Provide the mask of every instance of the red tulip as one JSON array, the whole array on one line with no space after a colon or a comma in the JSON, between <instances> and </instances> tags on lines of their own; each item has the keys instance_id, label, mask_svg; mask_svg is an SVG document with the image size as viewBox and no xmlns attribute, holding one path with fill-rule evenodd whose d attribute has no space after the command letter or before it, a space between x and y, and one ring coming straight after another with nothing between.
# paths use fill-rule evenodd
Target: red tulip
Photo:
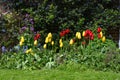
<instances>
[{"instance_id":1,"label":"red tulip","mask_svg":"<svg viewBox=\"0 0 120 80\"><path fill-rule=\"evenodd\" d=\"M98 36L99 39L102 38L102 37L99 33Z\"/></svg>"},{"instance_id":2,"label":"red tulip","mask_svg":"<svg viewBox=\"0 0 120 80\"><path fill-rule=\"evenodd\" d=\"M99 33L100 33L102 29L99 27L97 29L98 34Z\"/></svg>"},{"instance_id":3,"label":"red tulip","mask_svg":"<svg viewBox=\"0 0 120 80\"><path fill-rule=\"evenodd\" d=\"M67 29L65 30L66 34L70 33L70 29Z\"/></svg>"},{"instance_id":4,"label":"red tulip","mask_svg":"<svg viewBox=\"0 0 120 80\"><path fill-rule=\"evenodd\" d=\"M38 40L40 38L40 34L36 34L34 38L34 40Z\"/></svg>"},{"instance_id":5,"label":"red tulip","mask_svg":"<svg viewBox=\"0 0 120 80\"><path fill-rule=\"evenodd\" d=\"M93 40L94 39L94 35L93 34L90 38L90 40Z\"/></svg>"},{"instance_id":6,"label":"red tulip","mask_svg":"<svg viewBox=\"0 0 120 80\"><path fill-rule=\"evenodd\" d=\"M62 37L69 33L70 33L70 29L67 29L60 32L60 37Z\"/></svg>"},{"instance_id":7,"label":"red tulip","mask_svg":"<svg viewBox=\"0 0 120 80\"><path fill-rule=\"evenodd\" d=\"M86 39L90 38L88 39L92 40L94 39L94 35L91 30L87 29L85 32L85 35L84 35Z\"/></svg>"},{"instance_id":8,"label":"red tulip","mask_svg":"<svg viewBox=\"0 0 120 80\"><path fill-rule=\"evenodd\" d=\"M39 38L40 38L40 34L36 34L36 37Z\"/></svg>"},{"instance_id":9,"label":"red tulip","mask_svg":"<svg viewBox=\"0 0 120 80\"><path fill-rule=\"evenodd\" d=\"M60 37L63 37L64 35L64 33L62 32L60 32Z\"/></svg>"}]
</instances>

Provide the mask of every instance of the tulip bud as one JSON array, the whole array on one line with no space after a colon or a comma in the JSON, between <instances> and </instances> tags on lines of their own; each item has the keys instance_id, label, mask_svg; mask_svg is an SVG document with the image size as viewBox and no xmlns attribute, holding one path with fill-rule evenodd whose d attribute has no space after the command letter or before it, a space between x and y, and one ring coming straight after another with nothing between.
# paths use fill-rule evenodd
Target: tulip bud
<instances>
[{"instance_id":1,"label":"tulip bud","mask_svg":"<svg viewBox=\"0 0 120 80\"><path fill-rule=\"evenodd\" d=\"M76 39L78 36L79 32L76 32Z\"/></svg>"},{"instance_id":2,"label":"tulip bud","mask_svg":"<svg viewBox=\"0 0 120 80\"><path fill-rule=\"evenodd\" d=\"M59 43L62 43L62 39L61 40L60 38Z\"/></svg>"},{"instance_id":3,"label":"tulip bud","mask_svg":"<svg viewBox=\"0 0 120 80\"><path fill-rule=\"evenodd\" d=\"M24 42L24 37L22 36L20 41L23 42Z\"/></svg>"},{"instance_id":4,"label":"tulip bud","mask_svg":"<svg viewBox=\"0 0 120 80\"><path fill-rule=\"evenodd\" d=\"M48 43L49 42L49 38L47 37L46 36L45 43Z\"/></svg>"},{"instance_id":5,"label":"tulip bud","mask_svg":"<svg viewBox=\"0 0 120 80\"><path fill-rule=\"evenodd\" d=\"M74 41L72 38L69 43L71 45L73 45Z\"/></svg>"},{"instance_id":6,"label":"tulip bud","mask_svg":"<svg viewBox=\"0 0 120 80\"><path fill-rule=\"evenodd\" d=\"M44 44L43 48L46 49L47 48L47 44Z\"/></svg>"},{"instance_id":7,"label":"tulip bud","mask_svg":"<svg viewBox=\"0 0 120 80\"><path fill-rule=\"evenodd\" d=\"M29 52L29 50L25 50L27 51L24 53L28 54Z\"/></svg>"},{"instance_id":8,"label":"tulip bud","mask_svg":"<svg viewBox=\"0 0 120 80\"><path fill-rule=\"evenodd\" d=\"M85 31L83 31L82 35L84 38L85 34Z\"/></svg>"},{"instance_id":9,"label":"tulip bud","mask_svg":"<svg viewBox=\"0 0 120 80\"><path fill-rule=\"evenodd\" d=\"M103 42L105 42L106 39L105 36L103 36L102 41Z\"/></svg>"},{"instance_id":10,"label":"tulip bud","mask_svg":"<svg viewBox=\"0 0 120 80\"><path fill-rule=\"evenodd\" d=\"M52 40L51 45L54 45L54 41L53 42Z\"/></svg>"},{"instance_id":11,"label":"tulip bud","mask_svg":"<svg viewBox=\"0 0 120 80\"><path fill-rule=\"evenodd\" d=\"M81 33L79 31L78 35L78 39L81 39Z\"/></svg>"},{"instance_id":12,"label":"tulip bud","mask_svg":"<svg viewBox=\"0 0 120 80\"><path fill-rule=\"evenodd\" d=\"M51 37L48 37L48 42L51 42Z\"/></svg>"},{"instance_id":13,"label":"tulip bud","mask_svg":"<svg viewBox=\"0 0 120 80\"><path fill-rule=\"evenodd\" d=\"M35 40L34 43L35 47L37 44L37 40Z\"/></svg>"},{"instance_id":14,"label":"tulip bud","mask_svg":"<svg viewBox=\"0 0 120 80\"><path fill-rule=\"evenodd\" d=\"M60 45L61 49L63 47L63 43L61 41Z\"/></svg>"},{"instance_id":15,"label":"tulip bud","mask_svg":"<svg viewBox=\"0 0 120 80\"><path fill-rule=\"evenodd\" d=\"M19 44L21 47L23 44L23 42L20 41Z\"/></svg>"},{"instance_id":16,"label":"tulip bud","mask_svg":"<svg viewBox=\"0 0 120 80\"><path fill-rule=\"evenodd\" d=\"M103 34L101 30L100 35L102 39L103 35Z\"/></svg>"},{"instance_id":17,"label":"tulip bud","mask_svg":"<svg viewBox=\"0 0 120 80\"><path fill-rule=\"evenodd\" d=\"M48 33L48 37L51 38L52 38L52 33Z\"/></svg>"}]
</instances>

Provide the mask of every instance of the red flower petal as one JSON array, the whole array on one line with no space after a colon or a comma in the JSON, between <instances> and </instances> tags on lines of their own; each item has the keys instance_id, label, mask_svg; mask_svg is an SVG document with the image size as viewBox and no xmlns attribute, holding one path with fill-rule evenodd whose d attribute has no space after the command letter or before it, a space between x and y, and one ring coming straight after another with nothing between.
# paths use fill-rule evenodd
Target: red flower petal
<instances>
[{"instance_id":1,"label":"red flower petal","mask_svg":"<svg viewBox=\"0 0 120 80\"><path fill-rule=\"evenodd\" d=\"M98 37L99 39L102 38L100 34L98 34Z\"/></svg>"},{"instance_id":2,"label":"red flower petal","mask_svg":"<svg viewBox=\"0 0 120 80\"><path fill-rule=\"evenodd\" d=\"M65 30L66 34L70 33L70 29L67 29Z\"/></svg>"},{"instance_id":3,"label":"red flower petal","mask_svg":"<svg viewBox=\"0 0 120 80\"><path fill-rule=\"evenodd\" d=\"M99 27L97 29L98 34L99 33L100 33L102 29Z\"/></svg>"}]
</instances>

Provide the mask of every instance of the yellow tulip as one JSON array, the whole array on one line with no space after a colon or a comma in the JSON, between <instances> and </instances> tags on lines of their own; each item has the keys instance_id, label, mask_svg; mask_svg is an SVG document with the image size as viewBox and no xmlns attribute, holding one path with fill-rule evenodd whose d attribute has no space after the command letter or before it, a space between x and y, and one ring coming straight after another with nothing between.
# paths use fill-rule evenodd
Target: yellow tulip
<instances>
[{"instance_id":1,"label":"yellow tulip","mask_svg":"<svg viewBox=\"0 0 120 80\"><path fill-rule=\"evenodd\" d=\"M21 47L23 44L23 42L20 41L19 44Z\"/></svg>"},{"instance_id":2,"label":"yellow tulip","mask_svg":"<svg viewBox=\"0 0 120 80\"><path fill-rule=\"evenodd\" d=\"M81 33L80 32L76 32L76 38L81 39Z\"/></svg>"},{"instance_id":3,"label":"yellow tulip","mask_svg":"<svg viewBox=\"0 0 120 80\"><path fill-rule=\"evenodd\" d=\"M69 43L71 45L73 45L74 41L72 38Z\"/></svg>"},{"instance_id":4,"label":"yellow tulip","mask_svg":"<svg viewBox=\"0 0 120 80\"><path fill-rule=\"evenodd\" d=\"M28 55L29 51L30 50L26 50L25 54L26 52Z\"/></svg>"},{"instance_id":5,"label":"yellow tulip","mask_svg":"<svg viewBox=\"0 0 120 80\"><path fill-rule=\"evenodd\" d=\"M103 42L107 41L106 40L105 36L103 36L102 41Z\"/></svg>"},{"instance_id":6,"label":"yellow tulip","mask_svg":"<svg viewBox=\"0 0 120 80\"><path fill-rule=\"evenodd\" d=\"M26 53L31 53L32 51L31 47L30 49L26 50L25 54Z\"/></svg>"},{"instance_id":7,"label":"yellow tulip","mask_svg":"<svg viewBox=\"0 0 120 80\"><path fill-rule=\"evenodd\" d=\"M48 33L48 37L51 38L52 38L52 33Z\"/></svg>"},{"instance_id":8,"label":"yellow tulip","mask_svg":"<svg viewBox=\"0 0 120 80\"><path fill-rule=\"evenodd\" d=\"M51 37L48 37L48 42L51 42L52 41Z\"/></svg>"},{"instance_id":9,"label":"yellow tulip","mask_svg":"<svg viewBox=\"0 0 120 80\"><path fill-rule=\"evenodd\" d=\"M32 52L32 49L30 47L29 52Z\"/></svg>"},{"instance_id":10,"label":"yellow tulip","mask_svg":"<svg viewBox=\"0 0 120 80\"><path fill-rule=\"evenodd\" d=\"M77 38L80 39L81 39L81 33L79 31Z\"/></svg>"},{"instance_id":11,"label":"yellow tulip","mask_svg":"<svg viewBox=\"0 0 120 80\"><path fill-rule=\"evenodd\" d=\"M51 45L54 45L54 41L53 42L52 40Z\"/></svg>"},{"instance_id":12,"label":"yellow tulip","mask_svg":"<svg viewBox=\"0 0 120 80\"><path fill-rule=\"evenodd\" d=\"M85 31L83 31L82 35L84 38L85 34Z\"/></svg>"},{"instance_id":13,"label":"yellow tulip","mask_svg":"<svg viewBox=\"0 0 120 80\"><path fill-rule=\"evenodd\" d=\"M36 46L38 42L37 41L36 39L34 42L35 47Z\"/></svg>"},{"instance_id":14,"label":"yellow tulip","mask_svg":"<svg viewBox=\"0 0 120 80\"><path fill-rule=\"evenodd\" d=\"M62 39L61 40L60 38L59 43L62 43Z\"/></svg>"},{"instance_id":15,"label":"yellow tulip","mask_svg":"<svg viewBox=\"0 0 120 80\"><path fill-rule=\"evenodd\" d=\"M47 44L44 44L43 47L45 50L47 48Z\"/></svg>"},{"instance_id":16,"label":"yellow tulip","mask_svg":"<svg viewBox=\"0 0 120 80\"><path fill-rule=\"evenodd\" d=\"M61 49L63 47L63 43L61 41L60 45Z\"/></svg>"},{"instance_id":17,"label":"yellow tulip","mask_svg":"<svg viewBox=\"0 0 120 80\"><path fill-rule=\"evenodd\" d=\"M79 32L76 32L76 37L78 37Z\"/></svg>"},{"instance_id":18,"label":"yellow tulip","mask_svg":"<svg viewBox=\"0 0 120 80\"><path fill-rule=\"evenodd\" d=\"M45 43L48 43L49 42L49 38L47 37L46 36Z\"/></svg>"},{"instance_id":19,"label":"yellow tulip","mask_svg":"<svg viewBox=\"0 0 120 80\"><path fill-rule=\"evenodd\" d=\"M102 39L103 35L102 30L100 33Z\"/></svg>"},{"instance_id":20,"label":"yellow tulip","mask_svg":"<svg viewBox=\"0 0 120 80\"><path fill-rule=\"evenodd\" d=\"M22 36L20 41L23 42L24 42L24 37Z\"/></svg>"}]
</instances>

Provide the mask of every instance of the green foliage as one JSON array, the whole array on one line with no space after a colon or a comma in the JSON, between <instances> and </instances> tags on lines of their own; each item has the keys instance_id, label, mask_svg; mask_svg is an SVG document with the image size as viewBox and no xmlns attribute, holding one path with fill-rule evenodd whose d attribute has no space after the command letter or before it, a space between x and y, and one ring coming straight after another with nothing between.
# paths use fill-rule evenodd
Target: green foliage
<instances>
[{"instance_id":1,"label":"green foliage","mask_svg":"<svg viewBox=\"0 0 120 80\"><path fill-rule=\"evenodd\" d=\"M15 12L11 12L9 13L8 13L4 15L2 15L3 18L1 22L2 22L1 25L0 32L1 30L0 35L1 35L0 38L1 39L0 46L5 46L9 49L15 45L16 45L17 41L18 42L17 38L19 34L20 25L22 25L20 23L21 19L19 14Z\"/></svg>"}]
</instances>

